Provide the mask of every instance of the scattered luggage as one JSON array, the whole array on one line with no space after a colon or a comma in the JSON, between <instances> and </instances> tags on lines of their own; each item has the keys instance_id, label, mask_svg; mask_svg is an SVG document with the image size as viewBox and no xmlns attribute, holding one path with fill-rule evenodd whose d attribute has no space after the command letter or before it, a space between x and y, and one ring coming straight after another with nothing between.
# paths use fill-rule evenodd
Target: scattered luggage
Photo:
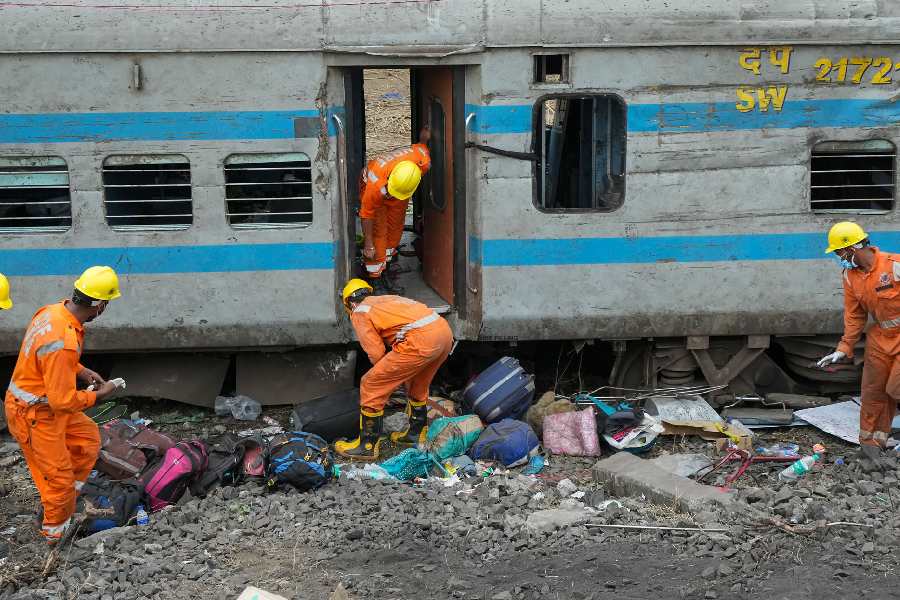
<instances>
[{"instance_id":1,"label":"scattered luggage","mask_svg":"<svg viewBox=\"0 0 900 600\"><path fill-rule=\"evenodd\" d=\"M241 473L243 479L253 480L260 482L264 481L266 477L266 450L268 445L264 437L259 432L250 436L241 439L241 443L244 449L242 461Z\"/></svg>"},{"instance_id":2,"label":"scattered luggage","mask_svg":"<svg viewBox=\"0 0 900 600\"><path fill-rule=\"evenodd\" d=\"M315 434L329 442L342 438L353 438L359 433L359 388L334 393L299 404L293 410L291 414L291 427L296 430Z\"/></svg>"},{"instance_id":3,"label":"scattered luggage","mask_svg":"<svg viewBox=\"0 0 900 600\"><path fill-rule=\"evenodd\" d=\"M440 461L465 454L469 448L479 437L484 428L478 415L466 415L458 417L447 417L436 419L429 427L424 449Z\"/></svg>"},{"instance_id":4,"label":"scattered luggage","mask_svg":"<svg viewBox=\"0 0 900 600\"><path fill-rule=\"evenodd\" d=\"M486 427L469 451L469 456L474 460L491 460L498 461L507 467L512 467L525 464L531 456L537 454L539 449L539 441L536 435L529 425L521 421L508 418Z\"/></svg>"},{"instance_id":5,"label":"scattered luggage","mask_svg":"<svg viewBox=\"0 0 900 600\"><path fill-rule=\"evenodd\" d=\"M136 516L138 507L143 502L143 488L137 480L114 481L102 475L97 475L89 478L81 488L75 514L81 518L80 526L83 533L90 534L116 527L128 525Z\"/></svg>"},{"instance_id":6,"label":"scattered luggage","mask_svg":"<svg viewBox=\"0 0 900 600\"><path fill-rule=\"evenodd\" d=\"M320 436L306 432L286 432L275 436L270 440L267 453L266 485L271 489L288 485L300 491L306 491L316 489L328 482L333 477L333 462L328 443Z\"/></svg>"},{"instance_id":7,"label":"scattered luggage","mask_svg":"<svg viewBox=\"0 0 900 600\"><path fill-rule=\"evenodd\" d=\"M503 357L477 376L465 389L463 395L463 405L467 412L475 412L486 424L494 423L506 418L519 419L523 417L533 401L535 388L533 376L524 372L517 359L510 357Z\"/></svg>"},{"instance_id":8,"label":"scattered luggage","mask_svg":"<svg viewBox=\"0 0 900 600\"><path fill-rule=\"evenodd\" d=\"M543 447L554 454L573 456L600 456L601 452L597 426L596 412L592 406L576 412L565 412L547 415L543 421Z\"/></svg>"},{"instance_id":9,"label":"scattered luggage","mask_svg":"<svg viewBox=\"0 0 900 600\"><path fill-rule=\"evenodd\" d=\"M144 473L140 479L150 503L150 511L155 512L178 502L190 485L196 480L201 477L208 467L208 451L205 443L199 440L192 440L179 442L173 447L166 451L162 458L155 463Z\"/></svg>"},{"instance_id":10,"label":"scattered luggage","mask_svg":"<svg viewBox=\"0 0 900 600\"><path fill-rule=\"evenodd\" d=\"M166 451L175 445L175 440L164 434L150 429L143 425L137 425L126 419L116 419L104 424L100 427L101 447L95 469L114 479L120 480L137 477L146 469L147 465L161 457Z\"/></svg>"},{"instance_id":11,"label":"scattered luggage","mask_svg":"<svg viewBox=\"0 0 900 600\"><path fill-rule=\"evenodd\" d=\"M232 486L237 485L245 479L245 466L244 461L248 448L260 449L247 468L261 478L264 474L264 461L262 455L262 440L255 437L247 438L242 438L232 433L228 433L219 438L217 442L209 447L209 455L208 466L205 472L189 486L191 495L197 497L205 497L212 488L218 486Z\"/></svg>"}]
</instances>

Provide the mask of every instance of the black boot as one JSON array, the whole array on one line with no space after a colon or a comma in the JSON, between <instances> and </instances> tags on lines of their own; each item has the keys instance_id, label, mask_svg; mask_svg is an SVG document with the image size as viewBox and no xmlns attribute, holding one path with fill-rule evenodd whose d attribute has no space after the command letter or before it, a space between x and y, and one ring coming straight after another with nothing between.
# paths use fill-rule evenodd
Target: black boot
<instances>
[{"instance_id":1,"label":"black boot","mask_svg":"<svg viewBox=\"0 0 900 600\"><path fill-rule=\"evenodd\" d=\"M416 445L424 442L427 435L427 406L425 402L418 402L408 401L406 407L405 411L409 419L409 425L407 431L392 433L390 437L393 443L403 445Z\"/></svg>"},{"instance_id":2,"label":"black boot","mask_svg":"<svg viewBox=\"0 0 900 600\"><path fill-rule=\"evenodd\" d=\"M371 279L370 283L372 284L373 290L372 295L376 296L391 295L401 295L406 291L402 287L394 285L393 281L388 277L386 273L383 273L381 277Z\"/></svg>"},{"instance_id":3,"label":"black boot","mask_svg":"<svg viewBox=\"0 0 900 600\"><path fill-rule=\"evenodd\" d=\"M380 443L384 440L383 427L383 411L370 412L361 409L360 416L360 436L353 440L340 440L335 443L335 452L346 458L363 461L375 461L379 459Z\"/></svg>"}]
</instances>

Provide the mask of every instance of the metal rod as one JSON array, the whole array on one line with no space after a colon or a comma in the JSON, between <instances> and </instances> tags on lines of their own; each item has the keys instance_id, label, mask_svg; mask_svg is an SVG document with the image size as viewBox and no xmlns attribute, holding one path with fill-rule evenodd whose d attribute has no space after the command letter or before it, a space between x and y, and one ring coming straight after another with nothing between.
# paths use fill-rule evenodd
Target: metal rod
<instances>
[{"instance_id":1,"label":"metal rod","mask_svg":"<svg viewBox=\"0 0 900 600\"><path fill-rule=\"evenodd\" d=\"M0 206L15 206L34 205L38 205L42 206L47 205L68 205L72 203L69 201L35 201L13 202L7 202L0 198Z\"/></svg>"},{"instance_id":2,"label":"metal rod","mask_svg":"<svg viewBox=\"0 0 900 600\"><path fill-rule=\"evenodd\" d=\"M603 524L599 524L587 523L586 527L625 529L648 530L683 531L691 531L707 533L730 533L730 529L718 528L713 528L709 529L690 527L680 527L658 526Z\"/></svg>"},{"instance_id":3,"label":"metal rod","mask_svg":"<svg viewBox=\"0 0 900 600\"><path fill-rule=\"evenodd\" d=\"M311 165L304 165L277 167L243 167L226 165L224 170L237 172L246 171L281 171L304 170L311 170Z\"/></svg>"},{"instance_id":4,"label":"metal rod","mask_svg":"<svg viewBox=\"0 0 900 600\"><path fill-rule=\"evenodd\" d=\"M264 201L287 200L312 200L312 196L286 196L282 197L252 197L230 198L225 199L230 202L235 201L245 202L250 201Z\"/></svg>"},{"instance_id":5,"label":"metal rod","mask_svg":"<svg viewBox=\"0 0 900 600\"><path fill-rule=\"evenodd\" d=\"M242 182L226 183L225 186L258 186L281 185L307 185L311 184L311 181L282 181L280 182Z\"/></svg>"},{"instance_id":6,"label":"metal rod","mask_svg":"<svg viewBox=\"0 0 900 600\"><path fill-rule=\"evenodd\" d=\"M142 215L137 214L127 215L107 215L107 219L142 219L165 218L171 218L192 217L191 212L186 214L164 214Z\"/></svg>"},{"instance_id":7,"label":"metal rod","mask_svg":"<svg viewBox=\"0 0 900 600\"><path fill-rule=\"evenodd\" d=\"M105 200L105 203L109 204L130 203L176 203L191 202L192 200L189 196L188 198L178 199L159 199L137 200Z\"/></svg>"},{"instance_id":8,"label":"metal rod","mask_svg":"<svg viewBox=\"0 0 900 600\"><path fill-rule=\"evenodd\" d=\"M250 213L227 213L228 217L239 216L258 216L262 215L269 216L292 215L312 215L312 212L254 212Z\"/></svg>"},{"instance_id":9,"label":"metal rod","mask_svg":"<svg viewBox=\"0 0 900 600\"><path fill-rule=\"evenodd\" d=\"M145 188L168 187L191 187L191 183L175 183L153 184L104 184L104 188Z\"/></svg>"}]
</instances>

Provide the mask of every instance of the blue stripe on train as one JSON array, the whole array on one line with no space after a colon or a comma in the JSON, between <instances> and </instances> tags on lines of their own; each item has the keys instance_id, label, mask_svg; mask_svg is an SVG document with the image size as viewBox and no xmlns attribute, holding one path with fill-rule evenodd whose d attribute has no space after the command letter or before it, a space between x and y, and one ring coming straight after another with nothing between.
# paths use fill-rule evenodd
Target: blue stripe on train
<instances>
[{"instance_id":1,"label":"blue stripe on train","mask_svg":"<svg viewBox=\"0 0 900 600\"><path fill-rule=\"evenodd\" d=\"M112 266L122 275L272 271L323 269L334 269L336 245L331 242L317 243L242 244L228 245L83 248L25 249L0 249L0 271L9 276L28 276L77 275L90 265L103 264Z\"/></svg>"},{"instance_id":2,"label":"blue stripe on train","mask_svg":"<svg viewBox=\"0 0 900 600\"><path fill-rule=\"evenodd\" d=\"M318 110L305 110L192 112L63 113L35 114L0 114L0 143L12 144L115 141L244 140L293 139L297 136L294 119L320 119ZM328 118L329 135L334 135L332 119Z\"/></svg>"},{"instance_id":3,"label":"blue stripe on train","mask_svg":"<svg viewBox=\"0 0 900 600\"><path fill-rule=\"evenodd\" d=\"M479 258L484 267L544 266L663 263L780 260L821 260L829 258L824 254L826 236L824 232L815 233L753 234L706 236L670 236L626 238L512 239L470 239L469 256L473 263ZM871 239L875 245L883 244L886 251L900 250L900 231L872 232Z\"/></svg>"},{"instance_id":4,"label":"blue stripe on train","mask_svg":"<svg viewBox=\"0 0 900 600\"><path fill-rule=\"evenodd\" d=\"M900 124L900 103L873 99L791 99L789 95L781 110L739 112L734 102L639 104L629 104L627 119L629 132L647 132L670 133L765 129L769 128L880 127ZM533 129L533 107L529 105L466 105L466 113L475 115L469 129L482 134L528 133Z\"/></svg>"},{"instance_id":5,"label":"blue stripe on train","mask_svg":"<svg viewBox=\"0 0 900 600\"><path fill-rule=\"evenodd\" d=\"M152 141L293 139L297 134L294 119L319 119L319 111L311 109L287 111L165 112L0 114L0 143L11 144L116 141ZM789 96L782 110L738 112L733 102L642 104L630 104L628 108L628 129L632 132L652 132L667 133L813 127L882 127L900 124L900 103L870 99L792 100ZM469 128L480 134L529 133L533 126L533 105L466 105L466 113L476 115ZM335 135L333 120L328 118L329 135ZM329 115L343 111L342 106L329 109ZM305 125L298 130L310 131Z\"/></svg>"}]
</instances>

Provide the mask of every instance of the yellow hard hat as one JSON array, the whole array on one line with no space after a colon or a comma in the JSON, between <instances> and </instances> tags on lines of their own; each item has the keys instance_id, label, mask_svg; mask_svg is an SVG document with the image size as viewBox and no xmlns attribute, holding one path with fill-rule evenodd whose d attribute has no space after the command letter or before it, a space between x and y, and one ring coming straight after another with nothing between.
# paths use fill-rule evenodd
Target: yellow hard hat
<instances>
[{"instance_id":1,"label":"yellow hard hat","mask_svg":"<svg viewBox=\"0 0 900 600\"><path fill-rule=\"evenodd\" d=\"M93 266L84 271L82 275L75 281L74 288L83 294L93 299L109 301L120 297L118 277L116 273L111 267L105 266Z\"/></svg>"},{"instance_id":2,"label":"yellow hard hat","mask_svg":"<svg viewBox=\"0 0 900 600\"><path fill-rule=\"evenodd\" d=\"M828 234L828 247L825 251L826 254L836 250L846 248L862 241L869 236L858 224L848 221L840 222L832 226Z\"/></svg>"},{"instance_id":3,"label":"yellow hard hat","mask_svg":"<svg viewBox=\"0 0 900 600\"><path fill-rule=\"evenodd\" d=\"M362 289L373 290L372 286L363 279L355 278L349 281L344 287L341 295L343 303L346 305L349 297L356 292Z\"/></svg>"},{"instance_id":4,"label":"yellow hard hat","mask_svg":"<svg viewBox=\"0 0 900 600\"><path fill-rule=\"evenodd\" d=\"M13 303L10 297L10 285L8 280L4 274L0 274L0 309L6 310L12 308Z\"/></svg>"},{"instance_id":5,"label":"yellow hard hat","mask_svg":"<svg viewBox=\"0 0 900 600\"><path fill-rule=\"evenodd\" d=\"M406 200L415 192L421 180L422 172L418 165L411 161L402 161L394 167L388 179L388 193L393 197L400 200Z\"/></svg>"}]
</instances>

